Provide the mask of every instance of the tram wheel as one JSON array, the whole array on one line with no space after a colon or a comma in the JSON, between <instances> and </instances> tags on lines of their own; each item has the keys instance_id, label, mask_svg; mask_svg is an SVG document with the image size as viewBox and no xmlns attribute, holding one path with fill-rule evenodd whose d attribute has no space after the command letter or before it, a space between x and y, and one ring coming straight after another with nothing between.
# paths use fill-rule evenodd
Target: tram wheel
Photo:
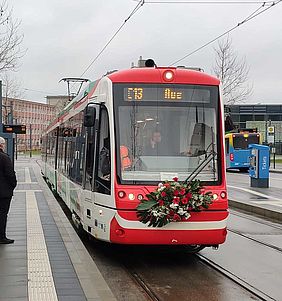
<instances>
[{"instance_id":1,"label":"tram wheel","mask_svg":"<svg viewBox=\"0 0 282 301\"><path fill-rule=\"evenodd\" d=\"M188 251L188 253L193 254L194 254L200 251L205 248L205 245L201 245L195 244L197 245L187 245L186 247L186 251Z\"/></svg>"}]
</instances>

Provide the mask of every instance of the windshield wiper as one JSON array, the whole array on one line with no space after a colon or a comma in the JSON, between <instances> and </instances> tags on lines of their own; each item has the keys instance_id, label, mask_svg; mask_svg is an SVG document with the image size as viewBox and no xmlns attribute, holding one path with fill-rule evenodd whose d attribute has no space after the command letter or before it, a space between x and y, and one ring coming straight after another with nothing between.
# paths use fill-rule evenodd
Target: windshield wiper
<instances>
[{"instance_id":1,"label":"windshield wiper","mask_svg":"<svg viewBox=\"0 0 282 301\"><path fill-rule=\"evenodd\" d=\"M214 151L210 152L208 156L206 156L204 160L197 166L185 180L184 183L188 183L194 180L201 171L213 160L213 166L212 171L213 169L214 179L215 177L215 156L217 155Z\"/></svg>"}]
</instances>

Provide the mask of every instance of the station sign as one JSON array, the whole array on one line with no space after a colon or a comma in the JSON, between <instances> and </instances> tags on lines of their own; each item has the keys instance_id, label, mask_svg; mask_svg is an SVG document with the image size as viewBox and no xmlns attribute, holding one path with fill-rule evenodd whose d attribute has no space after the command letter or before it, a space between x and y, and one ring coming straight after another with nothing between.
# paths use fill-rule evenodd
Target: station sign
<instances>
[{"instance_id":1,"label":"station sign","mask_svg":"<svg viewBox=\"0 0 282 301\"><path fill-rule=\"evenodd\" d=\"M275 130L274 126L268 126L267 131L267 140L268 144L274 144Z\"/></svg>"},{"instance_id":2,"label":"station sign","mask_svg":"<svg viewBox=\"0 0 282 301\"><path fill-rule=\"evenodd\" d=\"M275 133L275 129L274 126L269 126L268 129L268 134L274 134Z\"/></svg>"},{"instance_id":3,"label":"station sign","mask_svg":"<svg viewBox=\"0 0 282 301\"><path fill-rule=\"evenodd\" d=\"M9 133L22 134L26 134L26 125L11 125L3 124L3 133Z\"/></svg>"}]
</instances>

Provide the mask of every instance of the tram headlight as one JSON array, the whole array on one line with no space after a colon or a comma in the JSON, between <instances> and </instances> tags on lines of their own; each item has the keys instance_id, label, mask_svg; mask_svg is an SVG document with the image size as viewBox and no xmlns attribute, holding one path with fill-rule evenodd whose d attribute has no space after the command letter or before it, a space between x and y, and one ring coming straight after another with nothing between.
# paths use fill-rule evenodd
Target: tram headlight
<instances>
[{"instance_id":1,"label":"tram headlight","mask_svg":"<svg viewBox=\"0 0 282 301\"><path fill-rule=\"evenodd\" d=\"M213 200L217 200L218 198L218 194L214 193L213 196Z\"/></svg>"},{"instance_id":2,"label":"tram headlight","mask_svg":"<svg viewBox=\"0 0 282 301\"><path fill-rule=\"evenodd\" d=\"M127 194L123 191L119 191L118 194L119 198L124 198L126 195Z\"/></svg>"},{"instance_id":3,"label":"tram headlight","mask_svg":"<svg viewBox=\"0 0 282 301\"><path fill-rule=\"evenodd\" d=\"M135 199L135 195L133 193L129 193L128 197L130 201L131 200L134 200Z\"/></svg>"},{"instance_id":4,"label":"tram headlight","mask_svg":"<svg viewBox=\"0 0 282 301\"><path fill-rule=\"evenodd\" d=\"M137 199L140 201L144 198L142 194L138 194Z\"/></svg>"}]
</instances>

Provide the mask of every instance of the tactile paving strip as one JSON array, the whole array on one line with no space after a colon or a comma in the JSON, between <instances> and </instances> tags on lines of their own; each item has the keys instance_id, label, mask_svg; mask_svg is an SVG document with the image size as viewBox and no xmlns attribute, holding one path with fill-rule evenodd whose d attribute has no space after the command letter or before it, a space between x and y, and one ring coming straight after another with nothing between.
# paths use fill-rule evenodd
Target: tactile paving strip
<instances>
[{"instance_id":1,"label":"tactile paving strip","mask_svg":"<svg viewBox=\"0 0 282 301\"><path fill-rule=\"evenodd\" d=\"M28 269L28 295L29 301L58 301L57 293L56 292L53 278L48 254L44 236L42 227L38 208L36 198L34 191L27 191L26 194L27 206L26 204L27 216L27 247Z\"/></svg>"}]
</instances>

